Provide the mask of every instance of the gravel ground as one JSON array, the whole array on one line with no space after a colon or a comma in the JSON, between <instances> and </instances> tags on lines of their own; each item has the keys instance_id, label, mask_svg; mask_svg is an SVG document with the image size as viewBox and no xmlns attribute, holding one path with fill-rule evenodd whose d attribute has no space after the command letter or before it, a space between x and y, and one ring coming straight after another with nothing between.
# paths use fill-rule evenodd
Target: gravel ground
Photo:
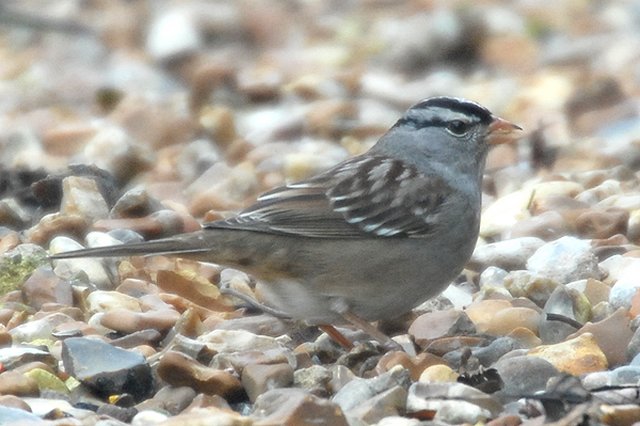
<instances>
[{"instance_id":1,"label":"gravel ground","mask_svg":"<svg viewBox=\"0 0 640 426\"><path fill-rule=\"evenodd\" d=\"M634 2L453 2L362 0L346 1L189 0L125 1L34 0L0 2L0 424L106 425L334 425L559 424L631 425L640 423L640 148L640 7ZM492 150L487 164L480 240L466 269L445 292L402 318L377 325L404 349L386 350L357 330L341 329L356 345L347 351L316 328L268 316L221 290L229 288L259 300L252 276L216 265L163 257L48 261L46 254L81 247L152 239L197 230L200 223L231 215L271 187L309 176L368 148L412 104L433 94L470 97L526 129L517 144Z\"/></svg>"}]
</instances>

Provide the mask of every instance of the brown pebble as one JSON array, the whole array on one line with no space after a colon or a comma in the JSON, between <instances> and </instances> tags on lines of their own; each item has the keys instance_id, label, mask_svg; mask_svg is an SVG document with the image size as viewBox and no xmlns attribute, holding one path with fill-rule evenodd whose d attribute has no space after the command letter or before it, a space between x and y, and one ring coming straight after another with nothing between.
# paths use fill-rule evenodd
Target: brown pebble
<instances>
[{"instance_id":1,"label":"brown pebble","mask_svg":"<svg viewBox=\"0 0 640 426\"><path fill-rule=\"evenodd\" d=\"M264 365L262 364L250 364L245 367L242 372L242 384L251 402L255 402L256 398L261 394L271 389L290 386L293 382L294 376L293 368L287 363L279 363L277 364Z\"/></svg>"},{"instance_id":2,"label":"brown pebble","mask_svg":"<svg viewBox=\"0 0 640 426\"><path fill-rule=\"evenodd\" d=\"M231 410L231 408L226 400L218 395L209 395L200 393L193 399L189 406L186 407L184 411L187 412L199 408L207 408L211 407L215 408Z\"/></svg>"},{"instance_id":3,"label":"brown pebble","mask_svg":"<svg viewBox=\"0 0 640 426\"><path fill-rule=\"evenodd\" d=\"M224 396L226 399L237 397L242 390L242 386L239 380L232 375L224 371L204 366L191 357L176 351L168 351L161 359L157 368L157 372L161 379L174 386L187 386L191 387L198 392L202 392L207 394Z\"/></svg>"},{"instance_id":4,"label":"brown pebble","mask_svg":"<svg viewBox=\"0 0 640 426\"><path fill-rule=\"evenodd\" d=\"M417 380L425 369L433 365L446 364L444 360L438 356L425 352L413 357L402 351L392 351L387 353L381 357L376 366L376 373L381 374L389 370L398 365L401 365L409 371L412 380Z\"/></svg>"},{"instance_id":5,"label":"brown pebble","mask_svg":"<svg viewBox=\"0 0 640 426\"><path fill-rule=\"evenodd\" d=\"M30 412L32 411L30 406L23 400L17 396L13 395L0 395L0 406L15 408Z\"/></svg>"},{"instance_id":6,"label":"brown pebble","mask_svg":"<svg viewBox=\"0 0 640 426\"><path fill-rule=\"evenodd\" d=\"M48 267L39 267L27 279L22 286L22 292L26 303L36 309L40 309L46 303L56 303L62 305L71 306L73 303L72 289L70 283L60 278Z\"/></svg>"},{"instance_id":7,"label":"brown pebble","mask_svg":"<svg viewBox=\"0 0 640 426\"><path fill-rule=\"evenodd\" d=\"M629 213L623 209L615 208L611 208L604 211L594 210L588 210L582 213L576 218L575 225L576 229L580 235L586 238L593 238L602 239L610 237L617 234L625 234L627 230L627 225L629 218Z\"/></svg>"},{"instance_id":8,"label":"brown pebble","mask_svg":"<svg viewBox=\"0 0 640 426\"><path fill-rule=\"evenodd\" d=\"M128 334L139 330L148 329L154 329L159 331L163 331L173 327L180 317L180 314L176 311L171 309L167 309L155 311L139 312L135 312L124 309L114 309L104 313L100 321L103 326L113 330Z\"/></svg>"},{"instance_id":9,"label":"brown pebble","mask_svg":"<svg viewBox=\"0 0 640 426\"><path fill-rule=\"evenodd\" d=\"M492 420L487 423L486 422L486 426L517 426L522 423L522 419L517 415L505 415Z\"/></svg>"},{"instance_id":10,"label":"brown pebble","mask_svg":"<svg viewBox=\"0 0 640 426\"><path fill-rule=\"evenodd\" d=\"M59 235L65 235L80 240L84 237L90 225L90 221L86 218L76 214L69 214L53 213L42 218L40 222L26 232L26 236L30 242L43 246L49 243L52 238Z\"/></svg>"},{"instance_id":11,"label":"brown pebble","mask_svg":"<svg viewBox=\"0 0 640 426\"><path fill-rule=\"evenodd\" d=\"M603 320L595 323L588 322L581 328L573 334L568 336L567 339L572 339L587 332L591 334L606 357L610 367L616 367L627 363L626 349L633 336L633 331L630 326L629 314L626 309L620 308L611 315Z\"/></svg>"},{"instance_id":12,"label":"brown pebble","mask_svg":"<svg viewBox=\"0 0 640 426\"><path fill-rule=\"evenodd\" d=\"M232 305L228 298L222 295L216 286L204 278L197 275L189 275L174 271L164 270L166 271L158 271L156 281L159 288L166 292L179 295L209 310L216 311L228 311L232 310Z\"/></svg>"},{"instance_id":13,"label":"brown pebble","mask_svg":"<svg viewBox=\"0 0 640 426\"><path fill-rule=\"evenodd\" d=\"M33 379L15 371L6 371L0 375L0 394L7 395L7 394L19 396L39 396L39 390L37 382Z\"/></svg>"}]
</instances>

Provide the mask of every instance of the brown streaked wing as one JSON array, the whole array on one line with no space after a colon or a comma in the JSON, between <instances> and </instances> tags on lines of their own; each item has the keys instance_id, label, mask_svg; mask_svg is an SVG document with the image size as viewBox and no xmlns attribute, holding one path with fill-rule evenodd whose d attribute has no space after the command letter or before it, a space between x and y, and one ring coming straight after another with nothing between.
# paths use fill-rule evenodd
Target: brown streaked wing
<instances>
[{"instance_id":1,"label":"brown streaked wing","mask_svg":"<svg viewBox=\"0 0 640 426\"><path fill-rule=\"evenodd\" d=\"M385 157L356 157L322 174L308 180L274 189L260 196L255 204L231 219L205 224L208 228L230 228L322 238L348 238L372 236L383 237L422 237L430 235L436 222L434 218L445 198L448 188L440 180L420 174L415 168L400 161Z\"/></svg>"}]
</instances>

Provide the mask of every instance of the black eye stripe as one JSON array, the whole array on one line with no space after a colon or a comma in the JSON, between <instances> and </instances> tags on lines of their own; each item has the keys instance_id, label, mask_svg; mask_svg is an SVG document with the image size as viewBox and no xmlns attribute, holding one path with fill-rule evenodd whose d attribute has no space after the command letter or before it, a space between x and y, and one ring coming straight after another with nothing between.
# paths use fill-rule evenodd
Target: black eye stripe
<instances>
[{"instance_id":1,"label":"black eye stripe","mask_svg":"<svg viewBox=\"0 0 640 426\"><path fill-rule=\"evenodd\" d=\"M452 121L457 121L464 122L461 120L456 120L448 121L433 119L435 120L420 120L413 117L409 117L405 116L398 120L394 126L394 127L403 126L408 126L417 129L428 127L440 127L445 128L449 126ZM467 127L473 126L474 123L470 122L466 122Z\"/></svg>"}]
</instances>

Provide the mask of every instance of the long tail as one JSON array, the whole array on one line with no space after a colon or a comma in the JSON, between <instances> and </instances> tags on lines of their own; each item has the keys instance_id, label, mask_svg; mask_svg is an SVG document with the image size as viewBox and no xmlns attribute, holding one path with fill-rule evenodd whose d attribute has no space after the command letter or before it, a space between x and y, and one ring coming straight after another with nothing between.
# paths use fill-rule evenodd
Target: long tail
<instances>
[{"instance_id":1,"label":"long tail","mask_svg":"<svg viewBox=\"0 0 640 426\"><path fill-rule=\"evenodd\" d=\"M122 257L138 255L157 255L170 254L177 255L182 254L186 255L193 254L205 253L211 249L205 245L204 238L198 238L197 233L193 233L151 241L82 249L53 254L48 257L51 259L65 259L85 257Z\"/></svg>"}]
</instances>

